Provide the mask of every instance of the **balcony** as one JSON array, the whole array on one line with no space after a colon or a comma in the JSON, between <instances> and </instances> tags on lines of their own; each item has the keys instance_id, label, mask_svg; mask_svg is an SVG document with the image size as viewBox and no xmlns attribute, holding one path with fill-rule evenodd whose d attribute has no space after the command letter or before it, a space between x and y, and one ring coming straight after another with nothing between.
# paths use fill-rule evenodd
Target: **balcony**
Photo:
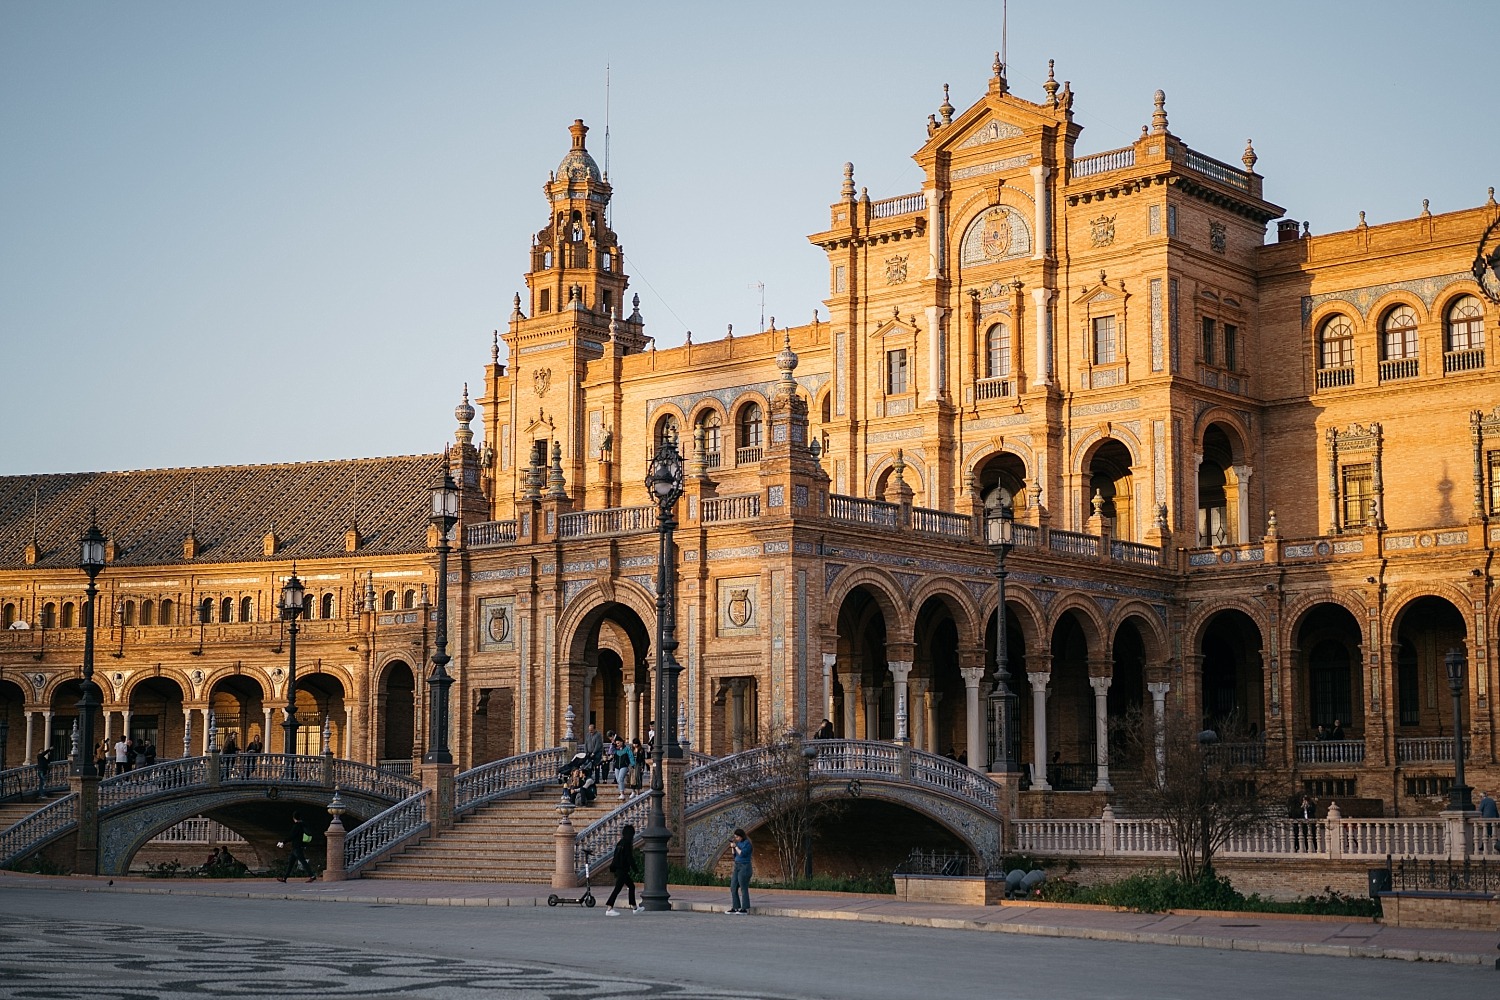
<instances>
[{"instance_id":1,"label":"balcony","mask_svg":"<svg viewBox=\"0 0 1500 1000\"><path fill-rule=\"evenodd\" d=\"M1317 389L1327 389L1353 386L1355 382L1355 369L1351 366L1343 366L1318 369L1316 383Z\"/></svg>"},{"instance_id":2,"label":"balcony","mask_svg":"<svg viewBox=\"0 0 1500 1000\"><path fill-rule=\"evenodd\" d=\"M1011 379L1003 377L981 379L975 383L975 400L980 401L1009 398L1015 395L1015 385Z\"/></svg>"},{"instance_id":3,"label":"balcony","mask_svg":"<svg viewBox=\"0 0 1500 1000\"><path fill-rule=\"evenodd\" d=\"M1297 741L1296 746L1296 759L1299 764L1330 765L1340 765L1345 766L1363 764L1365 757L1365 746L1363 740L1317 740L1313 741Z\"/></svg>"},{"instance_id":4,"label":"balcony","mask_svg":"<svg viewBox=\"0 0 1500 1000\"><path fill-rule=\"evenodd\" d=\"M569 513L558 517L558 536L563 539L609 536L656 531L657 525L657 508L654 504Z\"/></svg>"},{"instance_id":5,"label":"balcony","mask_svg":"<svg viewBox=\"0 0 1500 1000\"><path fill-rule=\"evenodd\" d=\"M1381 383L1416 378L1419 374L1419 368L1418 359L1414 357L1380 361L1379 366L1379 379Z\"/></svg>"},{"instance_id":6,"label":"balcony","mask_svg":"<svg viewBox=\"0 0 1500 1000\"><path fill-rule=\"evenodd\" d=\"M701 522L706 523L722 523L757 519L761 512L761 500L759 492L738 495L709 498L704 498L701 503Z\"/></svg>"},{"instance_id":7,"label":"balcony","mask_svg":"<svg viewBox=\"0 0 1500 1000\"><path fill-rule=\"evenodd\" d=\"M737 465L743 465L756 464L762 461L763 455L763 446L753 446L737 448L735 452Z\"/></svg>"},{"instance_id":8,"label":"balcony","mask_svg":"<svg viewBox=\"0 0 1500 1000\"><path fill-rule=\"evenodd\" d=\"M1485 365L1485 353L1483 347L1473 349L1449 351L1444 353L1443 368L1445 374L1473 371L1483 369Z\"/></svg>"},{"instance_id":9,"label":"balcony","mask_svg":"<svg viewBox=\"0 0 1500 1000\"><path fill-rule=\"evenodd\" d=\"M1451 737L1432 737L1398 738L1396 742L1397 761L1402 764L1423 762L1442 763L1451 763L1454 759L1454 743ZM1465 758L1469 759L1471 752L1470 740L1465 739Z\"/></svg>"}]
</instances>

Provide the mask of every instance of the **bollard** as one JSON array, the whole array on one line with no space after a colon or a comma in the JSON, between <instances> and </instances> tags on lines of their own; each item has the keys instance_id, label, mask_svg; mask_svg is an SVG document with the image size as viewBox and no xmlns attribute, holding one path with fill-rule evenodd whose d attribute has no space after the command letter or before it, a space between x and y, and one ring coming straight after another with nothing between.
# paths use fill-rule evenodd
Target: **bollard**
<instances>
[{"instance_id":1,"label":"bollard","mask_svg":"<svg viewBox=\"0 0 1500 1000\"><path fill-rule=\"evenodd\" d=\"M557 807L561 817L554 835L556 852L555 865L551 886L557 889L569 889L578 887L576 868L576 836L570 817L575 807L565 794Z\"/></svg>"},{"instance_id":2,"label":"bollard","mask_svg":"<svg viewBox=\"0 0 1500 1000\"><path fill-rule=\"evenodd\" d=\"M332 819L326 833L326 848L325 869L321 878L325 881L342 881L347 878L344 860L344 849L346 834L341 818L345 808L340 796L338 786L335 786L333 796L326 810L331 814Z\"/></svg>"}]
</instances>

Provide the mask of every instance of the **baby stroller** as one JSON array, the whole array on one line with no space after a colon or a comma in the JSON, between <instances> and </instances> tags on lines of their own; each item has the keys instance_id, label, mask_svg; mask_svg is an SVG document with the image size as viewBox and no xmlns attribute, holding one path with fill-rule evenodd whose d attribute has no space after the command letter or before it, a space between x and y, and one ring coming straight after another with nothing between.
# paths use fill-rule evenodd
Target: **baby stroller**
<instances>
[{"instance_id":1,"label":"baby stroller","mask_svg":"<svg viewBox=\"0 0 1500 1000\"><path fill-rule=\"evenodd\" d=\"M564 790L564 794L577 806L586 806L592 804L597 795L597 783L595 777L598 762L593 755L580 751L559 770L559 778Z\"/></svg>"}]
</instances>

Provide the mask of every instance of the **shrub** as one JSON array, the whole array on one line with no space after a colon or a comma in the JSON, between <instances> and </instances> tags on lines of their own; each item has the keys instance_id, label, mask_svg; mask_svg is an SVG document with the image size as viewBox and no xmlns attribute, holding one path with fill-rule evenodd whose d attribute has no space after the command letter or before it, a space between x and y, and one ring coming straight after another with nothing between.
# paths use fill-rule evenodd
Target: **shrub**
<instances>
[{"instance_id":1,"label":"shrub","mask_svg":"<svg viewBox=\"0 0 1500 1000\"><path fill-rule=\"evenodd\" d=\"M1048 901L1102 904L1150 913L1171 910L1214 910L1297 914L1324 914L1361 917L1378 917L1381 912L1378 900L1346 895L1327 887L1322 894L1307 896L1295 901L1270 900L1257 894L1245 895L1236 890L1227 878L1207 873L1194 882L1184 882L1178 873L1156 870L1135 874L1117 881L1086 887L1066 879L1049 880L1040 887L1040 897Z\"/></svg>"}]
</instances>

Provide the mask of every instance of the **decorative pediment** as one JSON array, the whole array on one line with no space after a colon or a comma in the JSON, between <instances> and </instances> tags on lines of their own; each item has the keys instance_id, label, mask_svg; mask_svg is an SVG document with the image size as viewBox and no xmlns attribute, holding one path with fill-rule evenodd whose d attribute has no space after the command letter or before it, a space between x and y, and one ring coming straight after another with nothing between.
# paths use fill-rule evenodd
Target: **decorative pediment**
<instances>
[{"instance_id":1,"label":"decorative pediment","mask_svg":"<svg viewBox=\"0 0 1500 1000\"><path fill-rule=\"evenodd\" d=\"M1097 305L1105 309L1117 307L1122 301L1128 299L1129 295L1123 287L1112 287L1106 283L1101 283L1085 290L1083 294L1074 300L1076 305L1090 306Z\"/></svg>"},{"instance_id":2,"label":"decorative pediment","mask_svg":"<svg viewBox=\"0 0 1500 1000\"><path fill-rule=\"evenodd\" d=\"M1012 124L992 118L976 130L959 144L959 148L970 148L997 142L1007 139L1022 137L1025 133L1022 129Z\"/></svg>"}]
</instances>

